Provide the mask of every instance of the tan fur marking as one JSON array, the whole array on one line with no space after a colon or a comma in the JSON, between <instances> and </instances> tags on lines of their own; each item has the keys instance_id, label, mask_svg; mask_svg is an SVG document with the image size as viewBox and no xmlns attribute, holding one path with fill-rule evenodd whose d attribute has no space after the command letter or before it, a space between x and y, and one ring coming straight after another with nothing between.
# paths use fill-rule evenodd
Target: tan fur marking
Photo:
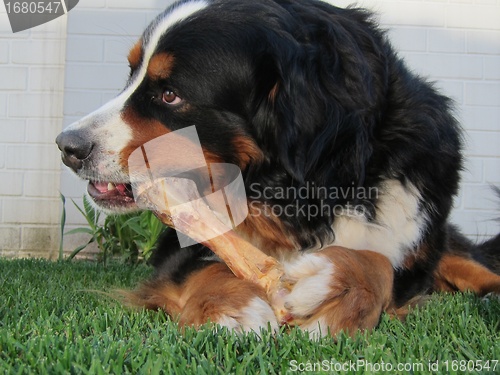
<instances>
[{"instance_id":1,"label":"tan fur marking","mask_svg":"<svg viewBox=\"0 0 500 375\"><path fill-rule=\"evenodd\" d=\"M276 97L279 91L279 83L276 83L273 87L271 91L270 92L268 97L271 103L274 103L276 99Z\"/></svg>"},{"instance_id":2,"label":"tan fur marking","mask_svg":"<svg viewBox=\"0 0 500 375\"><path fill-rule=\"evenodd\" d=\"M435 273L435 289L439 291L472 291L482 296L491 292L500 293L500 276L494 273L479 263L471 259L454 255L444 255L440 261L437 269Z\"/></svg>"},{"instance_id":3,"label":"tan fur marking","mask_svg":"<svg viewBox=\"0 0 500 375\"><path fill-rule=\"evenodd\" d=\"M150 78L154 80L163 79L167 78L171 75L174 64L175 59L173 55L168 53L159 53L151 58L149 62L147 73Z\"/></svg>"},{"instance_id":4,"label":"tan fur marking","mask_svg":"<svg viewBox=\"0 0 500 375\"><path fill-rule=\"evenodd\" d=\"M200 153L200 145L193 140L170 130L160 122L153 119L147 119L142 117L135 111L129 107L122 114L122 119L132 131L131 141L123 149L120 153L120 163L124 168L134 172L137 178L139 173L143 173L143 177L155 176L153 178L170 176L172 171L186 171L198 169L205 162L207 166L223 162L218 156L202 147L203 159ZM200 173L197 180L198 189L203 196L208 196L214 192L213 186L225 186L231 181L227 181L227 176L221 168L210 168L211 175ZM220 210L228 210L220 205L220 201L213 197L213 201L208 197L208 201ZM160 138L168 133L167 139ZM158 141L149 142L159 138ZM142 150L138 150L143 146Z\"/></svg>"},{"instance_id":5,"label":"tan fur marking","mask_svg":"<svg viewBox=\"0 0 500 375\"><path fill-rule=\"evenodd\" d=\"M121 152L120 159L120 163L126 168L128 165L129 158L133 151L150 141L156 138L171 132L160 122L150 119L146 119L138 115L136 112L129 108L127 108L122 114L123 121L129 125L132 130L133 137L132 138L132 142L127 145ZM147 156L153 156L152 154Z\"/></svg>"},{"instance_id":6,"label":"tan fur marking","mask_svg":"<svg viewBox=\"0 0 500 375\"><path fill-rule=\"evenodd\" d=\"M136 289L131 291L119 290L116 292L122 297L122 301L126 306L144 308L150 310L163 310L171 317L176 318L181 314L183 306L181 304L181 289L173 283L166 280L156 279L141 284Z\"/></svg>"},{"instance_id":7,"label":"tan fur marking","mask_svg":"<svg viewBox=\"0 0 500 375\"><path fill-rule=\"evenodd\" d=\"M270 212L266 211L265 207L260 205L258 206L254 203L249 204L249 214L245 220L236 230L243 238L246 238L261 250L268 255L276 257L282 256L284 252L296 251L296 247L286 232L281 221Z\"/></svg>"},{"instance_id":8,"label":"tan fur marking","mask_svg":"<svg viewBox=\"0 0 500 375\"><path fill-rule=\"evenodd\" d=\"M145 283L136 290L125 295L128 304L149 309L161 309L173 318L178 320L181 325L198 327L210 321L215 323L223 316L237 316L256 297L267 300L264 290L253 283L236 278L225 264L216 263L192 274L181 286L161 279Z\"/></svg>"},{"instance_id":9,"label":"tan fur marking","mask_svg":"<svg viewBox=\"0 0 500 375\"><path fill-rule=\"evenodd\" d=\"M239 136L234 138L232 142L238 156L238 160L240 161L239 166L241 169L245 169L247 165L251 162L258 162L262 160L264 156L262 150L257 146L253 140L246 136Z\"/></svg>"},{"instance_id":10,"label":"tan fur marking","mask_svg":"<svg viewBox=\"0 0 500 375\"><path fill-rule=\"evenodd\" d=\"M142 59L143 52L142 49L142 42L140 39L132 48L129 53L128 58L129 63L132 68L134 69L138 67Z\"/></svg>"},{"instance_id":11,"label":"tan fur marking","mask_svg":"<svg viewBox=\"0 0 500 375\"><path fill-rule=\"evenodd\" d=\"M221 316L237 316L242 309L246 307L255 296L260 297L263 301L267 300L264 290L255 284L247 281L236 278L226 265L221 263L210 266L196 274L188 280L183 291L183 296L186 301L185 307L180 319L181 324L198 326L210 321L214 322L219 320Z\"/></svg>"},{"instance_id":12,"label":"tan fur marking","mask_svg":"<svg viewBox=\"0 0 500 375\"><path fill-rule=\"evenodd\" d=\"M427 244L421 244L416 251L411 253L406 256L403 264L403 268L408 269L412 269L417 262L424 262L428 260L432 250Z\"/></svg>"},{"instance_id":13,"label":"tan fur marking","mask_svg":"<svg viewBox=\"0 0 500 375\"><path fill-rule=\"evenodd\" d=\"M389 306L392 300L393 276L393 269L391 264L385 256L369 251L352 250L340 247L328 247L317 254L330 259L335 266L330 285L331 292L329 297L303 325L313 327L316 321L324 322L327 326L322 329L329 328L331 333L335 334L342 330L352 335L359 329L373 329L378 323L381 315Z\"/></svg>"}]
</instances>

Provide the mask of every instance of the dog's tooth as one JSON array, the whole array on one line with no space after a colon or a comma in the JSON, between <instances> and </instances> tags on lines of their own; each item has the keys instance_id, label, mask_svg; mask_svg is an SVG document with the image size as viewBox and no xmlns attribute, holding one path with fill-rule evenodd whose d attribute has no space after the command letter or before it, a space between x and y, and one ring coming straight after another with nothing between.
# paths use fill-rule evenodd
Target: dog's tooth
<instances>
[{"instance_id":1,"label":"dog's tooth","mask_svg":"<svg viewBox=\"0 0 500 375\"><path fill-rule=\"evenodd\" d=\"M112 191L116 189L116 187L113 183L109 182L111 183L108 183L108 191Z\"/></svg>"}]
</instances>

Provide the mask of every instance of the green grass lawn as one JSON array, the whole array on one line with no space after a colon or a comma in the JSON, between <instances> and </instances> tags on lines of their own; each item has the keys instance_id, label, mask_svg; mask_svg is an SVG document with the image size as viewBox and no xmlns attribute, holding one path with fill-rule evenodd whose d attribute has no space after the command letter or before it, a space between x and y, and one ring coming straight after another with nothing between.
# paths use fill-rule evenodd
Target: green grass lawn
<instances>
[{"instance_id":1,"label":"green grass lawn","mask_svg":"<svg viewBox=\"0 0 500 375\"><path fill-rule=\"evenodd\" d=\"M309 340L306 334L297 330L272 334L262 331L260 340L255 334L239 336L220 329L216 331L208 327L200 331L187 330L183 333L161 313L130 310L91 290L110 291L114 288L132 287L151 272L145 265L134 268L121 265L104 266L86 262L56 263L34 260L0 261L0 373L15 374L61 374L65 373L102 374L114 373L147 374L224 374L228 373L243 374L314 373L436 373L500 373L500 318L500 302L496 299L481 300L472 295L435 295L425 307L412 312L404 323L384 316L379 327L372 332L357 335L354 339L341 335L336 342L328 337L317 342Z\"/></svg>"}]
</instances>

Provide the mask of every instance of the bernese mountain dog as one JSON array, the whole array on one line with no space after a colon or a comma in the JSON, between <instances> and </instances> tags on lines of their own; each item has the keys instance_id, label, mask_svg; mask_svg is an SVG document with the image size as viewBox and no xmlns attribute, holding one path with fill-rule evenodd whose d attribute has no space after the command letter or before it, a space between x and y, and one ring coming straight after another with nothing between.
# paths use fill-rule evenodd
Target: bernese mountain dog
<instances>
[{"instance_id":1,"label":"bernese mountain dog","mask_svg":"<svg viewBox=\"0 0 500 375\"><path fill-rule=\"evenodd\" d=\"M123 91L103 107L68 127L57 139L64 163L81 178L89 181L88 193L98 207L113 214L137 210L130 183L128 160L131 153L153 139L195 125L207 162L229 163L241 168L247 194L249 215L234 232L283 264L287 280L293 280L293 288L285 298L285 305L303 329L323 334L376 327L382 311L398 311L417 297L433 291L472 291L481 294L500 291L500 235L481 245L473 244L448 222L462 167L462 133L453 114L451 101L422 78L411 72L390 44L387 37L367 10L352 8L343 9L318 0L180 0L156 17L129 53L130 75ZM170 231L162 238L152 259L156 271L153 277L131 294L134 304L164 311L182 324L198 326L209 321L238 330L256 330L279 325L262 288L248 281L239 279L201 243L182 249L174 232ZM164 159L164 169L173 168L183 154Z\"/></svg>"}]
</instances>

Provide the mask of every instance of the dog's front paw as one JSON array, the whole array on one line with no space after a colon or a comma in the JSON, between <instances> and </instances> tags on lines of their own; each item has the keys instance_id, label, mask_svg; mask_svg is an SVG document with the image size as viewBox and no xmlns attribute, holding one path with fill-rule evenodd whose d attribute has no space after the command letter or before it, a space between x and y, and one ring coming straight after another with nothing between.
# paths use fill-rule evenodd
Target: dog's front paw
<instances>
[{"instance_id":1,"label":"dog's front paw","mask_svg":"<svg viewBox=\"0 0 500 375\"><path fill-rule=\"evenodd\" d=\"M393 282L393 269L388 259L381 255L370 251L359 251L336 247L329 247L317 253L306 254L290 263L285 264L285 273L286 277L293 287L290 293L285 298L285 305L295 320L300 323L300 327L311 332L315 335L335 334L343 330L353 334L356 330L373 328L378 323L381 313L391 302Z\"/></svg>"},{"instance_id":2,"label":"dog's front paw","mask_svg":"<svg viewBox=\"0 0 500 375\"><path fill-rule=\"evenodd\" d=\"M285 263L284 267L286 284L293 285L292 291L285 298L285 308L295 317L303 318L312 315L327 299L331 298L332 292L331 286L335 269L334 264L318 252L313 254L306 254L290 263Z\"/></svg>"}]
</instances>

